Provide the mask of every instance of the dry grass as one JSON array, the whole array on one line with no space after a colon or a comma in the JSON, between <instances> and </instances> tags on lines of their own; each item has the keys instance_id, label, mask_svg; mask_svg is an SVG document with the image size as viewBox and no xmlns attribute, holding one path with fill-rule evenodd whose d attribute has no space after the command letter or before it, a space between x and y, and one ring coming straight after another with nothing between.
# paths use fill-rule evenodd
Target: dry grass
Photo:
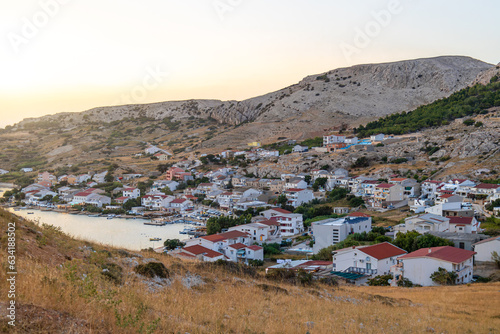
<instances>
[{"instance_id":1,"label":"dry grass","mask_svg":"<svg viewBox=\"0 0 500 334\"><path fill-rule=\"evenodd\" d=\"M93 245L94 253L83 244L57 232L41 229L48 239L45 244L38 244L34 233L27 229L37 229L32 223L18 221L18 325L14 331L5 322L2 315L2 331L22 333L264 333L410 333L418 332L455 333L489 333L500 329L500 284L478 284L469 286L407 289L376 287L357 287L345 286L334 288L318 284L308 287L279 284L280 289L272 288L278 284L267 280L258 272L256 277L240 274L235 275L217 268L199 265L195 262L181 260L158 254L142 253L143 258L114 249ZM165 264L171 276L160 285L154 284L152 280L136 275L126 262L141 262L146 258L152 258ZM114 283L102 275L101 265L110 262L118 264L123 268L122 285ZM6 292L5 269L5 248L1 248L2 278L0 284L2 293ZM11 215L0 209L0 220L3 233L7 221L16 220ZM188 279L195 283L189 287L185 286Z\"/></svg>"}]
</instances>

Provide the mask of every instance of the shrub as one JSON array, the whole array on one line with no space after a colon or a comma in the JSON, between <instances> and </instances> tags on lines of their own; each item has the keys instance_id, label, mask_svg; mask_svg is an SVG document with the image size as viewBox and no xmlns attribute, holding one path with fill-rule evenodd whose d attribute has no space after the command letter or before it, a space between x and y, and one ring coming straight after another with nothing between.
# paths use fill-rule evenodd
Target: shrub
<instances>
[{"instance_id":1,"label":"shrub","mask_svg":"<svg viewBox=\"0 0 500 334\"><path fill-rule=\"evenodd\" d=\"M466 119L468 120L464 120L463 123L464 125L469 126L473 125L475 124L475 120L471 119Z\"/></svg>"},{"instance_id":2,"label":"shrub","mask_svg":"<svg viewBox=\"0 0 500 334\"><path fill-rule=\"evenodd\" d=\"M165 239L164 246L169 250L173 250L177 248L178 247L182 247L186 244L177 239L167 239L166 241Z\"/></svg>"},{"instance_id":3,"label":"shrub","mask_svg":"<svg viewBox=\"0 0 500 334\"><path fill-rule=\"evenodd\" d=\"M389 280L393 279L392 275L380 275L368 280L368 282L367 282L369 286L388 286L390 285Z\"/></svg>"},{"instance_id":4,"label":"shrub","mask_svg":"<svg viewBox=\"0 0 500 334\"><path fill-rule=\"evenodd\" d=\"M148 262L150 263L137 265L134 269L135 272L141 275L151 278L158 277L162 278L166 278L170 277L170 274L168 270L163 263L157 262Z\"/></svg>"},{"instance_id":5,"label":"shrub","mask_svg":"<svg viewBox=\"0 0 500 334\"><path fill-rule=\"evenodd\" d=\"M410 280L406 278L403 278L397 282L397 285L400 287L413 287L414 285Z\"/></svg>"},{"instance_id":6,"label":"shrub","mask_svg":"<svg viewBox=\"0 0 500 334\"><path fill-rule=\"evenodd\" d=\"M438 270L431 274L430 277L434 282L439 284L442 285L455 285L458 274L454 272L449 272L445 269L439 266Z\"/></svg>"},{"instance_id":7,"label":"shrub","mask_svg":"<svg viewBox=\"0 0 500 334\"><path fill-rule=\"evenodd\" d=\"M248 260L248 264L252 267L258 267L263 266L264 262L263 260L254 260L250 259L252 260Z\"/></svg>"},{"instance_id":8,"label":"shrub","mask_svg":"<svg viewBox=\"0 0 500 334\"><path fill-rule=\"evenodd\" d=\"M114 263L107 263L102 265L101 266L102 271L101 273L104 277L108 279L114 283L120 285L122 282L123 275L123 271L122 267Z\"/></svg>"}]
</instances>

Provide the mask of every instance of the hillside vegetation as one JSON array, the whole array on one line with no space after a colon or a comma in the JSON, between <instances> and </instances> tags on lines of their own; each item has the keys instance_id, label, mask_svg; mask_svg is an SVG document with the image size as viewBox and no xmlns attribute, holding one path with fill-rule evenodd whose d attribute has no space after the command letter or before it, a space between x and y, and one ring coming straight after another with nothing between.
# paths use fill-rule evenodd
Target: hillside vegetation
<instances>
[{"instance_id":1,"label":"hillside vegetation","mask_svg":"<svg viewBox=\"0 0 500 334\"><path fill-rule=\"evenodd\" d=\"M421 106L410 112L403 112L390 115L369 123L365 126L361 125L355 130L360 137L365 137L373 134L382 133L399 135L418 131L427 128L437 126L447 125L453 120L459 118L488 112L487 109L498 106L500 106L500 83L499 76L495 75L491 79L489 84L485 85L477 84L471 87L464 88L448 97L434 102L430 104Z\"/></svg>"},{"instance_id":2,"label":"hillside vegetation","mask_svg":"<svg viewBox=\"0 0 500 334\"><path fill-rule=\"evenodd\" d=\"M263 273L252 268L235 265L197 263L193 261L183 261L164 255L147 252L136 253L72 239L51 226L39 226L16 217L0 208L2 278L0 286L3 293L9 289L4 276L7 268L6 231L8 222L15 222L17 237L17 316L15 329L8 325L5 316L7 299L3 295L1 304L2 332L17 333L308 333L399 333L422 332L451 333L489 333L500 328L500 283L475 284L468 286L405 289L401 288L373 287L331 286L316 282L304 285L266 279Z\"/></svg>"}]
</instances>

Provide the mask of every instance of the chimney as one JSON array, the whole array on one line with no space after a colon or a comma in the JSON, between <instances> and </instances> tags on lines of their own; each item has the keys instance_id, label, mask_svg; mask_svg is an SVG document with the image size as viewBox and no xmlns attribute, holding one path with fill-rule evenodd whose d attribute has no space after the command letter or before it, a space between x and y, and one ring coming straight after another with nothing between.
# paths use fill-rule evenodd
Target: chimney
<instances>
[{"instance_id":1,"label":"chimney","mask_svg":"<svg viewBox=\"0 0 500 334\"><path fill-rule=\"evenodd\" d=\"M431 253L432 251L432 249L430 247L428 250L428 253Z\"/></svg>"}]
</instances>

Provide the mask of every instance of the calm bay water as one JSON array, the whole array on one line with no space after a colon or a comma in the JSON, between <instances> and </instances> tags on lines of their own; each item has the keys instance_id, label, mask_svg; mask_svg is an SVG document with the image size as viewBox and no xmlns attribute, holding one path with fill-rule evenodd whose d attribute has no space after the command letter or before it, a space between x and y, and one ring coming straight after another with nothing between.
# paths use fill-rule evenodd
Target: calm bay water
<instances>
[{"instance_id":1,"label":"calm bay water","mask_svg":"<svg viewBox=\"0 0 500 334\"><path fill-rule=\"evenodd\" d=\"M108 219L105 217L89 217L85 215L76 215L46 211L32 210L33 209L14 211L13 207L7 210L17 215L37 222L40 224L44 223L60 227L62 231L71 236L80 239L131 250L138 250L151 247L157 248L163 245L163 241L167 239L186 239L186 236L178 233L187 227L192 227L191 225L177 224L173 224L162 226L155 226L143 225L150 220L142 219L126 219L120 218ZM158 237L163 240L153 242L148 239L152 237ZM27 214L32 211L35 214Z\"/></svg>"}]
</instances>

